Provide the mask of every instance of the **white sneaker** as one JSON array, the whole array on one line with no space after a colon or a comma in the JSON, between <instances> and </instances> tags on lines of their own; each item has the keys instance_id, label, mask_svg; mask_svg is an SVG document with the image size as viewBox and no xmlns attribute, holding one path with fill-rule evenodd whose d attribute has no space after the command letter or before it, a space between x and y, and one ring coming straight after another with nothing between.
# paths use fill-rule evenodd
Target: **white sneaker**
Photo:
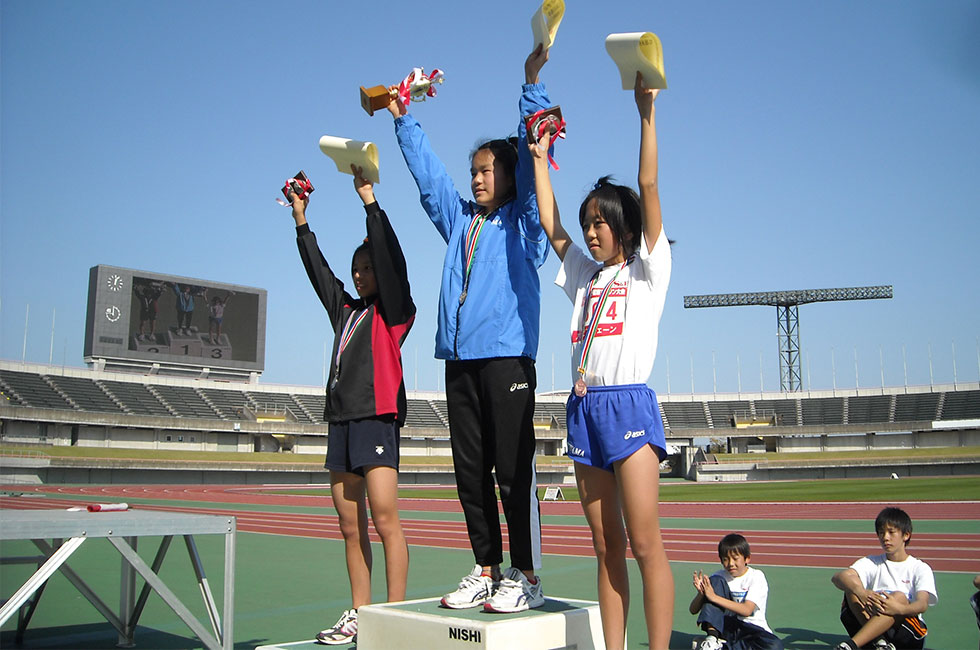
<instances>
[{"instance_id":1,"label":"white sneaker","mask_svg":"<svg viewBox=\"0 0 980 650\"><path fill-rule=\"evenodd\" d=\"M879 638L875 643L873 647L876 650L896 650L896 646L890 642L883 638Z\"/></svg>"},{"instance_id":2,"label":"white sneaker","mask_svg":"<svg viewBox=\"0 0 980 650\"><path fill-rule=\"evenodd\" d=\"M541 578L537 578L534 584L530 583L522 571L514 567L510 567L505 573L498 587L491 597L484 605L485 612L512 613L543 606L545 600L542 589Z\"/></svg>"},{"instance_id":3,"label":"white sneaker","mask_svg":"<svg viewBox=\"0 0 980 650\"><path fill-rule=\"evenodd\" d=\"M357 611L354 609L345 610L335 625L331 628L323 630L316 635L315 639L317 643L325 645L343 645L356 642L357 630Z\"/></svg>"},{"instance_id":4,"label":"white sneaker","mask_svg":"<svg viewBox=\"0 0 980 650\"><path fill-rule=\"evenodd\" d=\"M695 647L698 650L721 650L724 648L723 641L713 635L709 635Z\"/></svg>"},{"instance_id":5,"label":"white sneaker","mask_svg":"<svg viewBox=\"0 0 980 650\"><path fill-rule=\"evenodd\" d=\"M462 609L476 607L485 603L490 597L495 586L493 581L490 577L482 575L483 569L480 565L475 565L472 571L462 578L456 591L446 594L441 600L442 606L454 609Z\"/></svg>"}]
</instances>

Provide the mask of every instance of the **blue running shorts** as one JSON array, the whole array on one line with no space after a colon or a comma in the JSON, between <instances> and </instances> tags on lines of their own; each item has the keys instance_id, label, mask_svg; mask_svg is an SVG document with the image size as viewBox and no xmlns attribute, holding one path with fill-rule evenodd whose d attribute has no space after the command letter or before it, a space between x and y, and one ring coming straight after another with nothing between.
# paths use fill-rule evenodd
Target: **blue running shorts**
<instances>
[{"instance_id":1,"label":"blue running shorts","mask_svg":"<svg viewBox=\"0 0 980 650\"><path fill-rule=\"evenodd\" d=\"M328 435L328 446L325 464L325 469L353 473L364 477L364 469L371 466L386 466L398 469L400 457L399 425L392 416L383 416L379 418L369 418L329 424Z\"/></svg>"},{"instance_id":2,"label":"blue running shorts","mask_svg":"<svg viewBox=\"0 0 980 650\"><path fill-rule=\"evenodd\" d=\"M613 463L628 457L647 444L651 444L661 461L667 457L664 428L655 393L645 384L590 386L583 398L571 393L566 406L567 416L567 454L573 461L611 471Z\"/></svg>"}]
</instances>

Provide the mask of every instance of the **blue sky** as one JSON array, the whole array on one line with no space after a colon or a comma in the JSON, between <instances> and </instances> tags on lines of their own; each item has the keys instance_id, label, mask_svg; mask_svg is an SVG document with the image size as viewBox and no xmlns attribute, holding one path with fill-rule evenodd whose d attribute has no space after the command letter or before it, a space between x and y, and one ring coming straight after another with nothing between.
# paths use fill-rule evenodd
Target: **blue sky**
<instances>
[{"instance_id":1,"label":"blue sky","mask_svg":"<svg viewBox=\"0 0 980 650\"><path fill-rule=\"evenodd\" d=\"M468 153L478 140L513 133L535 2L464 3L436 0L425 3L257 2L77 2L2 0L0 53L0 358L21 360L26 306L30 305L26 360L49 361L52 312L56 312L53 361L81 366L88 268L105 264L259 287L269 290L265 382L320 384L324 344L333 335L299 263L289 211L273 202L284 179L302 167L317 186L308 215L327 257L342 271L363 234L363 213L351 184L316 147L323 134L371 140L381 149L381 183L375 188L405 247L420 317L404 348L407 387L441 388L442 363L433 359L436 302L444 244L423 213L385 112L369 118L358 105L358 86L397 82L414 66L442 68L447 78L436 99L411 107L462 191L468 196ZM779 386L774 307L684 310L682 296L692 294L893 284L893 300L806 305L800 308L804 385L816 389L855 386L870 387L891 384L928 384L930 348L935 382L952 382L954 357L958 381L978 381L980 320L977 281L980 154L980 4L974 1L680 2L567 0L566 13L542 79L568 120L568 137L557 149L556 194L565 214L571 216L595 179L606 173L635 185L638 127L635 108L602 44L609 32L654 31L662 39L669 89L658 98L661 197L666 231L675 241L673 279L660 329L660 347L651 386L675 393L697 391L735 391L756 389L774 390ZM568 303L553 281L558 263L553 255L543 268L539 390L568 388Z\"/></svg>"}]
</instances>

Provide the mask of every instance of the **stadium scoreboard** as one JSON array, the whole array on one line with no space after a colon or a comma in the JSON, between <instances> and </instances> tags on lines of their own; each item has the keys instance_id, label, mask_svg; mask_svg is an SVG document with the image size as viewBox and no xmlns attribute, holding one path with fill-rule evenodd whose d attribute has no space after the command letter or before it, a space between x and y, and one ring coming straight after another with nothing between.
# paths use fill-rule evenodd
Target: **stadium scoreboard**
<instances>
[{"instance_id":1,"label":"stadium scoreboard","mask_svg":"<svg viewBox=\"0 0 980 650\"><path fill-rule=\"evenodd\" d=\"M84 354L87 363L103 362L108 367L140 367L178 370L182 372L225 369L234 374L262 373L264 365L267 292L263 289L98 264L90 270Z\"/></svg>"}]
</instances>

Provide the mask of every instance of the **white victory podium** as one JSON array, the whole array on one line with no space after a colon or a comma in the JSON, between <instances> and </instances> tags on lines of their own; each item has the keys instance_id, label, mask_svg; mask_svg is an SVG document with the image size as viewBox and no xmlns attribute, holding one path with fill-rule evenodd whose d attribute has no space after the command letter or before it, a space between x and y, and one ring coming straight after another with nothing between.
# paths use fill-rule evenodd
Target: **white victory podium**
<instances>
[{"instance_id":1,"label":"white victory podium","mask_svg":"<svg viewBox=\"0 0 980 650\"><path fill-rule=\"evenodd\" d=\"M489 650L605 650L597 602L570 599L548 598L542 607L514 614L500 614L486 613L480 608L456 610L441 607L439 597L418 600L362 606L358 611L357 650L434 650L464 648ZM312 640L281 644L260 646L257 650L324 648Z\"/></svg>"}]
</instances>

